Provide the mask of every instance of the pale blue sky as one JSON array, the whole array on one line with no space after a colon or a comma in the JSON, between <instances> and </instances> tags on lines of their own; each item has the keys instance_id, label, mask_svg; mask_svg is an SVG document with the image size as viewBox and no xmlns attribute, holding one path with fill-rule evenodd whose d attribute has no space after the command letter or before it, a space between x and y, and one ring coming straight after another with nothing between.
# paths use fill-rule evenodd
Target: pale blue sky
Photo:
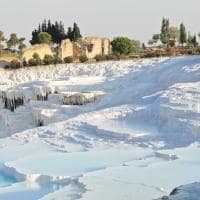
<instances>
[{"instance_id":1,"label":"pale blue sky","mask_svg":"<svg viewBox=\"0 0 200 200\"><path fill-rule=\"evenodd\" d=\"M124 35L144 41L147 41L153 33L159 32L161 20L163 16L169 17L173 25L178 25L183 21L188 29L195 33L200 32L200 14L199 10L200 6L200 0L0 0L1 11L0 14L0 29L8 34L11 32L17 32L20 36L24 36L28 39L30 39L32 30L39 22L45 18L55 20L62 20L67 28L70 25L75 21L78 23L84 36L93 35L110 37L111 38L115 36Z\"/></svg>"}]
</instances>

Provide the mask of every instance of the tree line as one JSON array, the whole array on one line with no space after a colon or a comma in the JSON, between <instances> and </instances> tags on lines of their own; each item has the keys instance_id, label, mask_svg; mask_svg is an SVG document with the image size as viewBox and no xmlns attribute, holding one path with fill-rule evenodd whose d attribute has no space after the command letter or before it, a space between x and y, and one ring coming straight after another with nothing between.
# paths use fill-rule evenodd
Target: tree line
<instances>
[{"instance_id":1,"label":"tree line","mask_svg":"<svg viewBox=\"0 0 200 200\"><path fill-rule=\"evenodd\" d=\"M32 31L32 38L30 41L31 45L43 43L51 44L49 43L57 44L57 45L61 43L61 41L68 38L69 39L72 41L76 41L83 37L82 36L80 32L80 29L76 23L73 24L73 27L69 27L67 33L66 31L62 22L63 21L57 22L59 21L55 21L55 23L52 23L51 20L45 20L40 24L38 26L38 28L37 28Z\"/></svg>"},{"instance_id":2,"label":"tree line","mask_svg":"<svg viewBox=\"0 0 200 200\"><path fill-rule=\"evenodd\" d=\"M193 36L188 30L188 33L184 24L185 23L181 23L179 27L173 26L170 25L170 23L169 19L165 18L163 18L161 26L161 30L160 33L156 34L153 35L151 40L149 40L148 44L151 45L157 45L159 41L164 47L173 47L177 45L177 44L182 46L182 47L186 46L193 47L197 47L198 45L197 36L194 34ZM197 35L200 37L200 34Z\"/></svg>"},{"instance_id":3,"label":"tree line","mask_svg":"<svg viewBox=\"0 0 200 200\"><path fill-rule=\"evenodd\" d=\"M45 43L50 44L55 53L55 56L46 55L44 60L41 60L38 55L34 55L33 58L28 61L23 63L23 66L32 66L46 64L70 63L74 61L72 57L65 58L63 61L57 56L57 48L61 41L67 38L74 42L79 41L82 37L81 32L79 26L75 23L70 27L66 30L62 21L56 21L53 23L49 20L43 20L32 32L32 36L30 41L31 45ZM197 48L193 48L198 46L197 35L193 34L193 35L188 31L183 23L178 27L171 25L169 19L163 17L160 32L161 33L153 34L152 39L147 43L151 46L155 46L165 48L167 53L168 47L175 47L178 45L181 47L192 47L192 54L196 53L200 53L200 50ZM115 60L125 58L131 58L136 56L143 57L161 56L165 54L154 52L152 52L151 48L146 48L145 43L141 44L140 41L131 39L127 37L116 37L111 41L112 53L111 55L98 55L95 57L96 61L109 60ZM17 53L18 58L21 56L22 49L26 47L25 42L25 38L21 37L18 37L16 33L12 33L8 38L5 37L3 32L0 30L0 54L4 51L15 52ZM19 66L19 59L11 63L12 67ZM86 62L87 60L86 56L82 56L79 58L80 62ZM182 52L184 55L184 52L189 54L191 52L183 51ZM151 51L146 54L145 50ZM187 48L182 48L182 50L187 50ZM22 62L20 60L20 65ZM198 36L200 37L200 33Z\"/></svg>"},{"instance_id":4,"label":"tree line","mask_svg":"<svg viewBox=\"0 0 200 200\"><path fill-rule=\"evenodd\" d=\"M55 21L55 23L53 23L49 20L44 20L43 22L39 24L37 28L32 31L32 36L30 42L31 45L44 43L51 44L55 44L57 45L61 43L61 41L68 38L72 41L77 41L82 38L82 37L79 26L75 23L74 22L73 27L68 27L68 30L66 31L62 22ZM7 39L2 31L0 31L0 52L1 54L4 49L4 51L15 52L21 52L22 48L26 48L25 39L24 37L18 37L16 33L9 34L11 35Z\"/></svg>"}]
</instances>

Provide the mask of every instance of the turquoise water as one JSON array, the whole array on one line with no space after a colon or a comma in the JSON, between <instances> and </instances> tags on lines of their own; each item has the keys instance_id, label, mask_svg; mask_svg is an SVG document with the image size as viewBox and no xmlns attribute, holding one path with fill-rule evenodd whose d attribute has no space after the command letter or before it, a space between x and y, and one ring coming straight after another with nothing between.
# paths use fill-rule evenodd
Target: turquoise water
<instances>
[{"instance_id":1,"label":"turquoise water","mask_svg":"<svg viewBox=\"0 0 200 200\"><path fill-rule=\"evenodd\" d=\"M47 183L45 184L35 184L31 185L25 182L17 182L17 180L13 177L6 175L4 172L0 171L0 200L34 200L42 198L45 195L49 193L51 193L64 187L66 185L62 184Z\"/></svg>"},{"instance_id":2,"label":"turquoise water","mask_svg":"<svg viewBox=\"0 0 200 200\"><path fill-rule=\"evenodd\" d=\"M11 177L7 175L1 171L0 172L0 187L5 187L14 183L16 183L16 179L13 177Z\"/></svg>"},{"instance_id":3,"label":"turquoise water","mask_svg":"<svg viewBox=\"0 0 200 200\"><path fill-rule=\"evenodd\" d=\"M62 184L49 183L43 184L38 184L36 183L32 185L26 182L17 182L17 180L13 177L6 175L4 172L0 171L0 200L36 200L41 198L46 195L46 194L51 193L64 187L66 185Z\"/></svg>"},{"instance_id":4,"label":"turquoise water","mask_svg":"<svg viewBox=\"0 0 200 200\"><path fill-rule=\"evenodd\" d=\"M0 68L2 68L6 65L10 63L3 61L0 60Z\"/></svg>"},{"instance_id":5,"label":"turquoise water","mask_svg":"<svg viewBox=\"0 0 200 200\"><path fill-rule=\"evenodd\" d=\"M22 183L18 183L15 185L9 186L11 187L0 188L0 199L3 200L36 200L41 198L48 194L60 189L64 187L64 185L62 184L54 184L50 183L42 185L28 185L27 183L23 182Z\"/></svg>"},{"instance_id":6,"label":"turquoise water","mask_svg":"<svg viewBox=\"0 0 200 200\"><path fill-rule=\"evenodd\" d=\"M14 176L6 175L8 174L4 173L2 169L3 169L2 163L0 163L0 200L35 200L39 199L48 194L58 190L66 186L68 184L54 183L49 182L41 184L36 183L22 182L17 181Z\"/></svg>"}]
</instances>

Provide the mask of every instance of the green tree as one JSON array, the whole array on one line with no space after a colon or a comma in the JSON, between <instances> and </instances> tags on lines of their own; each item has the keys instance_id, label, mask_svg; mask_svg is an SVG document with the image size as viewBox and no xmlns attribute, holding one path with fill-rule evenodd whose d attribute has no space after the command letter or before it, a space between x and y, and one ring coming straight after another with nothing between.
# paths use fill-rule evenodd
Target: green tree
<instances>
[{"instance_id":1,"label":"green tree","mask_svg":"<svg viewBox=\"0 0 200 200\"><path fill-rule=\"evenodd\" d=\"M14 51L16 51L16 48L19 43L19 38L18 40L17 34L13 33L10 35L9 41L8 39L7 44L8 49L10 49Z\"/></svg>"},{"instance_id":2,"label":"green tree","mask_svg":"<svg viewBox=\"0 0 200 200\"><path fill-rule=\"evenodd\" d=\"M160 39L164 46L168 45L169 43L169 19L163 18L162 23L161 30Z\"/></svg>"},{"instance_id":3,"label":"green tree","mask_svg":"<svg viewBox=\"0 0 200 200\"><path fill-rule=\"evenodd\" d=\"M154 39L153 41L152 39L148 41L148 45L152 46L154 43Z\"/></svg>"},{"instance_id":4,"label":"green tree","mask_svg":"<svg viewBox=\"0 0 200 200\"><path fill-rule=\"evenodd\" d=\"M32 40L31 38L30 42L32 45L40 43L39 38L39 34L43 32L46 32L51 35L52 39L52 41L54 44L58 44L61 43L62 40L66 38L66 36L64 26L62 22L61 21L59 22L51 23L50 19L49 21L45 20L40 24L39 24L38 28L37 28L33 31L32 32Z\"/></svg>"},{"instance_id":5,"label":"green tree","mask_svg":"<svg viewBox=\"0 0 200 200\"><path fill-rule=\"evenodd\" d=\"M68 39L73 40L73 32L71 27L69 27L68 30L67 34L67 38L70 38Z\"/></svg>"},{"instance_id":6,"label":"green tree","mask_svg":"<svg viewBox=\"0 0 200 200\"><path fill-rule=\"evenodd\" d=\"M25 42L25 38L19 38L18 43L19 46L18 47L19 51L22 51L23 48L26 48L26 44L23 42Z\"/></svg>"},{"instance_id":7,"label":"green tree","mask_svg":"<svg viewBox=\"0 0 200 200\"><path fill-rule=\"evenodd\" d=\"M38 36L40 32L41 34L41 31L35 30L33 31L32 32L32 40L31 38L30 42L31 45L38 44L39 44L39 40Z\"/></svg>"},{"instance_id":8,"label":"green tree","mask_svg":"<svg viewBox=\"0 0 200 200\"><path fill-rule=\"evenodd\" d=\"M198 33L198 37L200 40L200 33Z\"/></svg>"},{"instance_id":9,"label":"green tree","mask_svg":"<svg viewBox=\"0 0 200 200\"><path fill-rule=\"evenodd\" d=\"M18 41L18 47L20 59L20 66L23 67L24 65L24 60L22 55L22 51L25 47L26 49L26 44L24 43L25 39L26 38L19 38Z\"/></svg>"},{"instance_id":10,"label":"green tree","mask_svg":"<svg viewBox=\"0 0 200 200\"><path fill-rule=\"evenodd\" d=\"M80 29L76 23L74 23L72 34L72 41L76 41L81 38L82 38L82 36L80 32Z\"/></svg>"},{"instance_id":11,"label":"green tree","mask_svg":"<svg viewBox=\"0 0 200 200\"><path fill-rule=\"evenodd\" d=\"M49 65L54 63L54 57L51 55L45 55L43 61L45 65Z\"/></svg>"},{"instance_id":12,"label":"green tree","mask_svg":"<svg viewBox=\"0 0 200 200\"><path fill-rule=\"evenodd\" d=\"M197 39L196 35L191 35L189 31L187 39L187 45L191 47L197 47L198 45Z\"/></svg>"},{"instance_id":13,"label":"green tree","mask_svg":"<svg viewBox=\"0 0 200 200\"><path fill-rule=\"evenodd\" d=\"M118 37L114 39L111 43L112 46L112 50L114 54L118 54L122 55L123 54L127 55L131 53L133 49L133 43L129 38L125 37Z\"/></svg>"},{"instance_id":14,"label":"green tree","mask_svg":"<svg viewBox=\"0 0 200 200\"><path fill-rule=\"evenodd\" d=\"M193 36L189 33L191 32L188 32L187 43L188 46L192 46L192 44Z\"/></svg>"},{"instance_id":15,"label":"green tree","mask_svg":"<svg viewBox=\"0 0 200 200\"><path fill-rule=\"evenodd\" d=\"M48 29L48 33L51 34L53 43L57 44L61 43L62 40L66 38L66 36L64 26L62 22L61 21L59 22L56 21L55 24L52 24L50 30L50 32Z\"/></svg>"},{"instance_id":16,"label":"green tree","mask_svg":"<svg viewBox=\"0 0 200 200\"><path fill-rule=\"evenodd\" d=\"M152 43L152 45L155 44L157 44L160 38L160 34L154 34L150 43Z\"/></svg>"},{"instance_id":17,"label":"green tree","mask_svg":"<svg viewBox=\"0 0 200 200\"><path fill-rule=\"evenodd\" d=\"M193 46L196 47L198 46L197 36L195 35L194 34L192 41Z\"/></svg>"},{"instance_id":18,"label":"green tree","mask_svg":"<svg viewBox=\"0 0 200 200\"><path fill-rule=\"evenodd\" d=\"M39 32L38 39L39 43L43 43L50 44L52 41L52 36L46 32L41 32L40 34Z\"/></svg>"},{"instance_id":19,"label":"green tree","mask_svg":"<svg viewBox=\"0 0 200 200\"><path fill-rule=\"evenodd\" d=\"M132 40L132 52L136 53L140 51L141 50L141 46L142 46L140 42L141 41L136 40Z\"/></svg>"},{"instance_id":20,"label":"green tree","mask_svg":"<svg viewBox=\"0 0 200 200\"><path fill-rule=\"evenodd\" d=\"M187 36L186 29L183 23L181 23L180 26L180 34L179 41L181 45L182 43L182 47L187 41Z\"/></svg>"},{"instance_id":21,"label":"green tree","mask_svg":"<svg viewBox=\"0 0 200 200\"><path fill-rule=\"evenodd\" d=\"M3 48L3 43L6 39L5 40L4 34L1 30L0 33L0 52L2 52L2 51L4 47Z\"/></svg>"},{"instance_id":22,"label":"green tree","mask_svg":"<svg viewBox=\"0 0 200 200\"><path fill-rule=\"evenodd\" d=\"M175 41L177 41L179 38L180 32L178 28L173 26L172 25L169 29L169 38Z\"/></svg>"}]
</instances>

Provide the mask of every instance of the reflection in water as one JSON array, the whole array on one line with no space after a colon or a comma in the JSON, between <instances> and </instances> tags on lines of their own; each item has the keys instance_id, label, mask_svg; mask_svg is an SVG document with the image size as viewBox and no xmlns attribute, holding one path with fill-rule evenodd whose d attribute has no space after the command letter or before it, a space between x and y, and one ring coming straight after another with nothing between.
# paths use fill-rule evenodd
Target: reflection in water
<instances>
[{"instance_id":1,"label":"reflection in water","mask_svg":"<svg viewBox=\"0 0 200 200\"><path fill-rule=\"evenodd\" d=\"M34 200L42 198L44 196L49 193L52 193L58 190L63 188L66 185L62 184L54 183L49 183L41 184L33 183L21 182L23 183L18 183L14 185L12 185L8 187L0 188L0 199L7 200L30 200Z\"/></svg>"}]
</instances>

